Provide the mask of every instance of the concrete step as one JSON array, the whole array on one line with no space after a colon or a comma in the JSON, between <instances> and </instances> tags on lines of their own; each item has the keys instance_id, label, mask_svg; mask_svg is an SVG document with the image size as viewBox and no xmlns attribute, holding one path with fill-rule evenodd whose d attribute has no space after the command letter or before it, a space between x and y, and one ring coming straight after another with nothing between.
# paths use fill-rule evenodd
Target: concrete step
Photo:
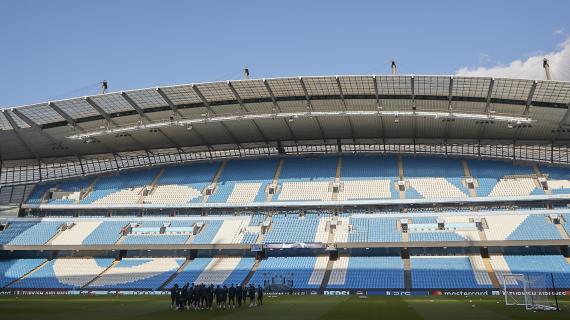
<instances>
[{"instance_id":1,"label":"concrete step","mask_svg":"<svg viewBox=\"0 0 570 320\"><path fill-rule=\"evenodd\" d=\"M277 166L273 179L271 183L272 184L277 185L279 180L280 174L281 174L285 159L280 159ZM266 202L271 202L274 195L270 194L267 194L265 201Z\"/></svg>"},{"instance_id":2,"label":"concrete step","mask_svg":"<svg viewBox=\"0 0 570 320\"><path fill-rule=\"evenodd\" d=\"M241 285L247 285L254 274L258 268L260 263L260 260L256 260L252 268L244 280Z\"/></svg>"},{"instance_id":3,"label":"concrete step","mask_svg":"<svg viewBox=\"0 0 570 320\"><path fill-rule=\"evenodd\" d=\"M210 185L214 187L215 188L220 177L224 169L227 164L227 160L226 160L222 162L215 175L214 176ZM202 201L202 203L207 203L209 196L210 195L204 195Z\"/></svg>"},{"instance_id":4,"label":"concrete step","mask_svg":"<svg viewBox=\"0 0 570 320\"><path fill-rule=\"evenodd\" d=\"M412 287L412 281L411 266L410 259L403 259L404 269L404 287L406 291L410 291Z\"/></svg>"},{"instance_id":5,"label":"concrete step","mask_svg":"<svg viewBox=\"0 0 570 320\"><path fill-rule=\"evenodd\" d=\"M329 260L327 264L326 270L324 275L320 287L320 292L323 292L326 288L328 284L332 271L334 265L334 261L330 260Z\"/></svg>"},{"instance_id":6,"label":"concrete step","mask_svg":"<svg viewBox=\"0 0 570 320\"><path fill-rule=\"evenodd\" d=\"M483 262L484 262L487 273L488 273L494 288L500 288L500 285L497 277L492 267L490 260L490 258L483 258Z\"/></svg>"},{"instance_id":7,"label":"concrete step","mask_svg":"<svg viewBox=\"0 0 570 320\"><path fill-rule=\"evenodd\" d=\"M97 280L98 279L104 274L111 269L117 265L120 261L121 260L114 260L111 265L101 272L101 273L81 287L83 289L87 287Z\"/></svg>"},{"instance_id":8,"label":"concrete step","mask_svg":"<svg viewBox=\"0 0 570 320\"><path fill-rule=\"evenodd\" d=\"M567 240L570 239L569 235L568 234L564 228L562 224L555 224L555 226L562 238Z\"/></svg>"},{"instance_id":9,"label":"concrete step","mask_svg":"<svg viewBox=\"0 0 570 320\"><path fill-rule=\"evenodd\" d=\"M159 290L164 290L171 281L175 279L177 275L179 275L192 260L189 258L187 258L184 262L176 271L176 272L171 275L159 288Z\"/></svg>"}]
</instances>

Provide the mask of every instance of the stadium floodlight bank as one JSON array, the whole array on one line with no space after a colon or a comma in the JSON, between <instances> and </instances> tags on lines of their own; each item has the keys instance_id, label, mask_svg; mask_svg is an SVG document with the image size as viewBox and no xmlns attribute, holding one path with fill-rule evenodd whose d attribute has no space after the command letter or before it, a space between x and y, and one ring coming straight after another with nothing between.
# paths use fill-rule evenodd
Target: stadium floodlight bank
<instances>
[{"instance_id":1,"label":"stadium floodlight bank","mask_svg":"<svg viewBox=\"0 0 570 320\"><path fill-rule=\"evenodd\" d=\"M556 293L556 290L553 285L553 275L547 275L512 274L507 274L502 277L505 304L508 306L524 306L526 310L558 311L559 309Z\"/></svg>"}]
</instances>

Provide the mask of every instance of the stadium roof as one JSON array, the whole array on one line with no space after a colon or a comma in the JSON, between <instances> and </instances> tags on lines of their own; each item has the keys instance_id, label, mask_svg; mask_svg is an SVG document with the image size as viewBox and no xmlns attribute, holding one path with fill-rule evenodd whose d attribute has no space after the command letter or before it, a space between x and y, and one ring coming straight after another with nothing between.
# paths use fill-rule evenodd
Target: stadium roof
<instances>
[{"instance_id":1,"label":"stadium roof","mask_svg":"<svg viewBox=\"0 0 570 320\"><path fill-rule=\"evenodd\" d=\"M426 143L444 141L503 143L539 144L543 143L567 145L570 140L570 82L440 76L386 76L362 75L259 79L193 84L143 89L41 103L2 110L0 114L0 160L57 158L143 150L257 143L273 143L277 141L292 141L380 139L384 141L422 141Z\"/></svg>"}]
</instances>

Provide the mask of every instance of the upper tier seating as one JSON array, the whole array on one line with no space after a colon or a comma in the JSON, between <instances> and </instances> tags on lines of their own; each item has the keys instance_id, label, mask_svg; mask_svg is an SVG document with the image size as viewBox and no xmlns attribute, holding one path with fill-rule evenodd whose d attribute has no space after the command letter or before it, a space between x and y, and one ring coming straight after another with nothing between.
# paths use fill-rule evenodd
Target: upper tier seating
<instances>
[{"instance_id":1,"label":"upper tier seating","mask_svg":"<svg viewBox=\"0 0 570 320\"><path fill-rule=\"evenodd\" d=\"M338 196L338 200L375 199L399 199L399 193L394 187L394 180L398 175L398 165L395 157L391 156L379 157L381 156L350 156L342 158L342 163L340 176L342 183L342 189Z\"/></svg>"},{"instance_id":2,"label":"upper tier seating","mask_svg":"<svg viewBox=\"0 0 570 320\"><path fill-rule=\"evenodd\" d=\"M42 198L44 194L48 189L52 187L52 185L50 184L37 184L34 188L30 195L28 196L27 203L30 204L40 204L42 200Z\"/></svg>"},{"instance_id":3,"label":"upper tier seating","mask_svg":"<svg viewBox=\"0 0 570 320\"><path fill-rule=\"evenodd\" d=\"M112 264L114 259L74 258L58 258L50 261L34 272L10 286L10 288L23 289L41 288L44 289L78 289L82 287L92 280Z\"/></svg>"},{"instance_id":4,"label":"upper tier seating","mask_svg":"<svg viewBox=\"0 0 570 320\"><path fill-rule=\"evenodd\" d=\"M164 172L158 181L156 187L149 196L145 198L144 203L172 204L197 203L202 201L203 190L210 185L221 164L217 162L215 163L199 163L183 166L165 168Z\"/></svg>"},{"instance_id":5,"label":"upper tier seating","mask_svg":"<svg viewBox=\"0 0 570 320\"><path fill-rule=\"evenodd\" d=\"M548 178L547 184L549 189L552 194L570 194L570 170L567 168L556 167L546 166L541 166L540 169L541 173Z\"/></svg>"},{"instance_id":6,"label":"upper tier seating","mask_svg":"<svg viewBox=\"0 0 570 320\"><path fill-rule=\"evenodd\" d=\"M213 195L208 198L208 202L246 203L257 202L264 202L266 197L265 188L273 179L278 163L278 159L266 159L264 160L239 160L229 161L223 171L217 183L216 189Z\"/></svg>"},{"instance_id":7,"label":"upper tier seating","mask_svg":"<svg viewBox=\"0 0 570 320\"><path fill-rule=\"evenodd\" d=\"M427 256L414 256L410 258L412 281L412 287L418 289L454 289L477 288L492 288L492 283L488 275L480 271L483 263L480 256L473 257L463 256L445 256L447 257L437 256L433 257Z\"/></svg>"},{"instance_id":8,"label":"upper tier seating","mask_svg":"<svg viewBox=\"0 0 570 320\"><path fill-rule=\"evenodd\" d=\"M215 203L243 204L270 201L336 201L379 199L400 199L400 193L397 186L399 178L398 164L395 156L364 155L348 156L340 158L331 156L315 158L282 158L283 165L278 178L276 194L268 195L268 188L276 173L280 159L228 160L221 171L222 162L196 163L159 169L146 169L135 171L120 172L113 176L105 176L96 181L91 192L79 204L162 204L167 205L208 202ZM406 187L404 199L431 199L454 198L468 199L471 195L465 178L467 170L474 180L475 194L479 197L516 197L534 195L545 195L532 166L521 166L505 162L486 160L466 160L466 169L460 159L412 157L402 156L403 170ZM88 189L94 178L85 178L36 186L26 204L43 206L75 204L82 191ZM540 167L547 179L549 194L561 194L570 193L570 170L566 168ZM75 192L79 194L63 195L61 199L53 199L42 202L42 197L50 187L65 192ZM213 184L217 172L221 172L212 194L205 197L207 187ZM340 162L340 172L337 180L337 166ZM338 182L338 193L332 192Z\"/></svg>"},{"instance_id":9,"label":"upper tier seating","mask_svg":"<svg viewBox=\"0 0 570 320\"><path fill-rule=\"evenodd\" d=\"M461 160L455 159L424 158L420 157L415 158L409 157L403 157L404 173L404 177L409 183L410 192L406 192L406 198L467 198L469 195L469 191L466 185L460 180L465 174Z\"/></svg>"},{"instance_id":10,"label":"upper tier seating","mask_svg":"<svg viewBox=\"0 0 570 320\"><path fill-rule=\"evenodd\" d=\"M116 289L156 290L168 280L182 265L185 259L179 258L125 258L89 285L88 288L99 289L107 289L111 290Z\"/></svg>"},{"instance_id":11,"label":"upper tier seating","mask_svg":"<svg viewBox=\"0 0 570 320\"><path fill-rule=\"evenodd\" d=\"M285 285L297 289L315 289L319 288L322 281L317 275L313 276L314 272L315 273L324 277L322 259L318 261L316 257L269 257L261 262L249 282L257 287L259 285L263 286L268 285ZM326 268L326 264L323 266Z\"/></svg>"},{"instance_id":12,"label":"upper tier seating","mask_svg":"<svg viewBox=\"0 0 570 320\"><path fill-rule=\"evenodd\" d=\"M479 197L494 196L494 197L505 196L523 196L533 194L544 194L541 189L533 188L529 182L533 180L531 177L535 174L532 166L521 166L510 163L495 161L467 160L468 166L471 172L471 176L477 179L478 187L476 191ZM505 177L511 177L506 180Z\"/></svg>"},{"instance_id":13,"label":"upper tier seating","mask_svg":"<svg viewBox=\"0 0 570 320\"><path fill-rule=\"evenodd\" d=\"M46 261L45 259L11 259L9 260L0 260L0 288L2 288L33 270Z\"/></svg>"},{"instance_id":14,"label":"upper tier seating","mask_svg":"<svg viewBox=\"0 0 570 320\"><path fill-rule=\"evenodd\" d=\"M333 267L327 287L327 289L404 289L404 268L402 259L399 257L349 257L341 256L334 262Z\"/></svg>"},{"instance_id":15,"label":"upper tier seating","mask_svg":"<svg viewBox=\"0 0 570 320\"><path fill-rule=\"evenodd\" d=\"M76 202L74 199L79 199L80 194L88 189L93 180L92 178L86 178L84 179L77 179L73 180L65 181L57 185L57 191L75 193L75 197L73 200L71 196L67 196L60 199L50 199L47 203L54 204L72 204Z\"/></svg>"},{"instance_id":16,"label":"upper tier seating","mask_svg":"<svg viewBox=\"0 0 570 320\"><path fill-rule=\"evenodd\" d=\"M337 157L323 157L316 159L294 158L286 158L279 178L280 184L277 194L277 201L318 200L332 200L332 190L329 185L335 180L336 175Z\"/></svg>"},{"instance_id":17,"label":"upper tier seating","mask_svg":"<svg viewBox=\"0 0 570 320\"><path fill-rule=\"evenodd\" d=\"M143 187L150 185L152 181L158 172L158 169L147 169L149 170L131 171L112 176L101 177L95 184L92 192L86 197L79 202L83 204L134 204L138 203L140 198Z\"/></svg>"},{"instance_id":18,"label":"upper tier seating","mask_svg":"<svg viewBox=\"0 0 570 320\"><path fill-rule=\"evenodd\" d=\"M499 255L491 255L491 263L496 274L500 284L504 285L504 274L524 274L529 276L542 275L547 277L550 282L550 274L553 274L555 285L557 289L570 289L570 265L566 259L560 255L539 255L521 256L507 255L503 256ZM518 287L522 287L523 283L516 283L511 280L507 285Z\"/></svg>"}]
</instances>

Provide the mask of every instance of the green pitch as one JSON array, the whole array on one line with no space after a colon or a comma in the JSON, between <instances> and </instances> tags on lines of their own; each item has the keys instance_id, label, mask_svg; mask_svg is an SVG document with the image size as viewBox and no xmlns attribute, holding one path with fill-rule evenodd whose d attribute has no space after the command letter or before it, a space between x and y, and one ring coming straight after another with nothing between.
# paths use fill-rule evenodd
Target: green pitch
<instances>
[{"instance_id":1,"label":"green pitch","mask_svg":"<svg viewBox=\"0 0 570 320\"><path fill-rule=\"evenodd\" d=\"M172 319L246 319L250 320L263 319L293 319L297 320L314 319L436 319L473 320L528 319L570 319L570 298L561 299L560 305L563 311L557 312L529 312L520 307L507 307L499 297L381 297L377 296L364 299L354 296L347 297L313 296L297 296L265 297L263 307L234 310L199 311L169 311L170 298L166 296L128 297L109 297L105 296L93 297L65 297L61 296L51 297L24 297L2 296L0 300L0 319L5 320L13 319L104 320L151 319L155 320Z\"/></svg>"}]
</instances>

